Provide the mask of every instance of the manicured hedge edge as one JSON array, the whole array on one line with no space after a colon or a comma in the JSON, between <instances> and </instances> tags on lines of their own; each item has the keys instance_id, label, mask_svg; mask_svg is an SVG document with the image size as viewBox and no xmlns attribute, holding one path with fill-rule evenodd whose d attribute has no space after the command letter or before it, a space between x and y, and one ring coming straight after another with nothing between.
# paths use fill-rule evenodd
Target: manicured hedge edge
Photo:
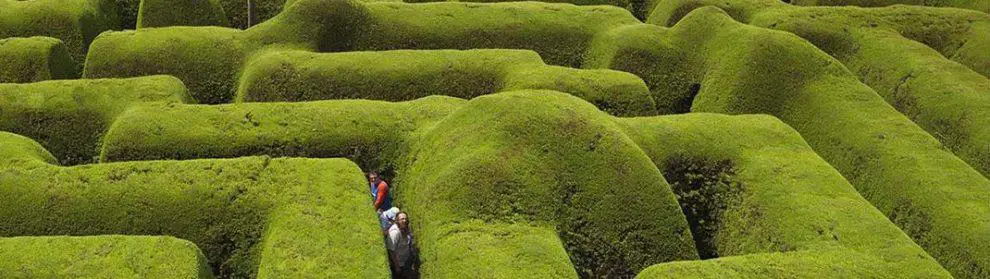
<instances>
[{"instance_id":1,"label":"manicured hedge edge","mask_svg":"<svg viewBox=\"0 0 990 279\"><path fill-rule=\"evenodd\" d=\"M106 236L49 236L0 238L0 274L18 278L209 278L214 278L201 251L191 242L167 236L132 236L108 235Z\"/></svg>"},{"instance_id":2,"label":"manicured hedge edge","mask_svg":"<svg viewBox=\"0 0 990 279\"><path fill-rule=\"evenodd\" d=\"M990 265L984 256L990 252L979 244L990 240L977 240L990 235L990 206L985 202L990 194L990 181L946 149L933 137L892 108L837 61L796 36L786 33L747 26L732 20L725 12L712 7L695 10L671 29L644 26L625 28L601 40L613 42L594 51L602 56L594 60L600 66L637 73L651 73L650 64L628 63L624 61L686 61L686 68L671 67L667 64L658 64L656 69L691 78L701 88L691 104L691 111L730 113L764 113L776 116L799 131L814 149L835 167L872 203L957 277L981 277ZM639 42L638 36L661 37L665 43L651 46ZM646 76L640 75L650 84L661 84Z\"/></svg>"},{"instance_id":3,"label":"manicured hedge edge","mask_svg":"<svg viewBox=\"0 0 990 279\"><path fill-rule=\"evenodd\" d=\"M202 249L217 277L284 277L381 278L389 274L378 225L367 199L367 189L362 173L355 164L343 159L302 159L258 157L180 161L147 161L65 167L54 166L30 157L10 160L0 167L0 196L5 202L0 209L0 237L50 235L140 234L169 235L189 240ZM17 148L39 146L28 138L0 131L0 154L32 155L28 151Z\"/></svg>"},{"instance_id":4,"label":"manicured hedge edge","mask_svg":"<svg viewBox=\"0 0 990 279\"><path fill-rule=\"evenodd\" d=\"M189 95L181 81L171 76L150 76L125 79L63 80L21 84L0 84L0 104L3 108L0 112L0 130L21 134L35 139L56 155L63 165L72 165L93 162L98 154L102 136L116 116L134 104L144 102L163 102L178 103L190 101Z\"/></svg>"},{"instance_id":5,"label":"manicured hedge edge","mask_svg":"<svg viewBox=\"0 0 990 279\"><path fill-rule=\"evenodd\" d=\"M0 83L21 83L34 82L55 79L65 79L78 78L80 65L73 61L65 45L58 39L47 37L31 37L29 38L14 38L0 39Z\"/></svg>"}]
</instances>

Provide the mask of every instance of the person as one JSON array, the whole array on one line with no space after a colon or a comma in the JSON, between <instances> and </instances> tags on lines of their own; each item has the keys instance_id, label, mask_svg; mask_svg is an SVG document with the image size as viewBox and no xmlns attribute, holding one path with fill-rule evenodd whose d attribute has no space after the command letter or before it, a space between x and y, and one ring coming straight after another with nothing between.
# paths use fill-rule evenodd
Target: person
<instances>
[{"instance_id":1,"label":"person","mask_svg":"<svg viewBox=\"0 0 990 279\"><path fill-rule=\"evenodd\" d=\"M375 210L380 214L386 209L392 208L392 200L389 191L389 185L383 180L382 180L376 172L370 172L368 175L369 185Z\"/></svg>"},{"instance_id":2,"label":"person","mask_svg":"<svg viewBox=\"0 0 990 279\"><path fill-rule=\"evenodd\" d=\"M391 208L382 212L379 216L380 221L380 225L383 235L387 237L388 232L390 228L395 222L396 217L400 212L399 208L395 207L391 207Z\"/></svg>"},{"instance_id":3,"label":"person","mask_svg":"<svg viewBox=\"0 0 990 279\"><path fill-rule=\"evenodd\" d=\"M408 215L404 212L399 212L396 216L395 223L389 228L386 241L386 247L388 251L390 261L393 272L394 278L418 278L416 263L416 256L413 237L409 229L408 222Z\"/></svg>"}]
</instances>

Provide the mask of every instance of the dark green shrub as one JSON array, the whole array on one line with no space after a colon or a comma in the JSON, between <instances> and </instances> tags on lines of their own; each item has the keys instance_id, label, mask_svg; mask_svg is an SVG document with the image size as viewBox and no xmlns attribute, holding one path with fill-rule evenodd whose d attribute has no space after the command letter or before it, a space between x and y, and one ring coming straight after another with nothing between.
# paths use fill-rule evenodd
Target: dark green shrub
<instances>
[{"instance_id":1,"label":"dark green shrub","mask_svg":"<svg viewBox=\"0 0 990 279\"><path fill-rule=\"evenodd\" d=\"M80 65L85 59L88 48L93 39L102 32L119 26L119 20L114 4L109 0L36 0L28 1L0 0L0 34L0 38L43 36L51 37L61 40L65 45L74 61ZM79 72L80 68L76 68L73 72Z\"/></svg>"},{"instance_id":2,"label":"dark green shrub","mask_svg":"<svg viewBox=\"0 0 990 279\"><path fill-rule=\"evenodd\" d=\"M360 170L355 164L343 159L301 159L258 157L219 160L151 161L60 167L45 163L40 145L22 136L0 131L0 199L5 201L0 208L0 237L56 235L90 235L113 234L138 235L169 235L192 241L202 250L215 275L222 278L322 277L333 278L381 278L389 275L375 214L368 204L367 187Z\"/></svg>"},{"instance_id":3,"label":"dark green shrub","mask_svg":"<svg viewBox=\"0 0 990 279\"><path fill-rule=\"evenodd\" d=\"M28 38L16 38L0 39L0 83L21 83L41 81L53 79L62 79L77 78L81 67L73 61L66 47L60 40L48 37L32 37Z\"/></svg>"},{"instance_id":4,"label":"dark green shrub","mask_svg":"<svg viewBox=\"0 0 990 279\"><path fill-rule=\"evenodd\" d=\"M635 75L609 70L584 70L545 65L535 52L520 50L400 50L396 51L328 53L323 54L301 51L273 51L255 57L247 65L241 78L236 101L260 102L341 99L369 99L395 101L405 101L432 95L443 95L464 98L470 98L506 90L531 89L545 89L567 92L593 103L606 112L618 115L637 115L654 114L653 101L644 83Z\"/></svg>"},{"instance_id":5,"label":"dark green shrub","mask_svg":"<svg viewBox=\"0 0 990 279\"><path fill-rule=\"evenodd\" d=\"M229 26L228 21L218 0L142 0L140 4L140 8L138 12L136 28L140 28L173 26Z\"/></svg>"},{"instance_id":6,"label":"dark green shrub","mask_svg":"<svg viewBox=\"0 0 990 279\"><path fill-rule=\"evenodd\" d=\"M957 277L985 277L990 257L990 251L979 244L990 240L990 209L984 198L990 194L990 181L943 146L938 140L890 106L839 62L804 40L792 34L749 26L733 21L726 12L710 7L695 10L679 21L674 28L632 27L617 29L614 34L602 37L600 47L589 52L597 56L589 64L637 73L651 85L666 85L663 81L684 78L686 82L670 83L670 87L650 88L654 91L670 90L674 94L690 95L691 88L683 85L698 83L698 91L691 103L691 112L761 113L774 115L793 127L865 197L889 217L908 215L912 218L890 218ZM639 42L637 36L648 36L662 42L652 46ZM642 61L684 61L677 63L626 63L631 59Z\"/></svg>"},{"instance_id":7,"label":"dark green shrub","mask_svg":"<svg viewBox=\"0 0 990 279\"><path fill-rule=\"evenodd\" d=\"M179 80L168 76L156 76L126 79L69 80L49 81L25 84L0 84L0 126L0 130L12 132L27 136L39 142L54 153L62 165L73 165L95 162L100 149L102 136L117 115L136 103L143 102L184 102L190 99L185 88Z\"/></svg>"},{"instance_id":8,"label":"dark green shrub","mask_svg":"<svg viewBox=\"0 0 990 279\"><path fill-rule=\"evenodd\" d=\"M155 278L214 278L201 251L194 244L187 241L165 236L128 236L113 235L109 236L82 236L22 237L0 238L0 272L6 276L21 278L95 278L99 277L114 278L136 277Z\"/></svg>"}]
</instances>

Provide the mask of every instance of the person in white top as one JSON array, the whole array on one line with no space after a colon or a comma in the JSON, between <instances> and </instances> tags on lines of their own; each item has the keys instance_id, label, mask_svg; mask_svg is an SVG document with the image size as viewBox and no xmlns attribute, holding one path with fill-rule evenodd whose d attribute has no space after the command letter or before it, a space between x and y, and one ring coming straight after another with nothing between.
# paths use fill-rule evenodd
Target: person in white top
<instances>
[{"instance_id":1,"label":"person in white top","mask_svg":"<svg viewBox=\"0 0 990 279\"><path fill-rule=\"evenodd\" d=\"M400 211L398 207L393 207L381 213L379 216L380 225L383 235L387 237L388 231L390 227L394 224L396 217Z\"/></svg>"},{"instance_id":2,"label":"person in white top","mask_svg":"<svg viewBox=\"0 0 990 279\"><path fill-rule=\"evenodd\" d=\"M408 218L405 212L401 212L396 215L395 223L389 228L386 241L389 257L393 271L394 278L418 278L418 267L415 266L415 251L413 237L408 226Z\"/></svg>"}]
</instances>

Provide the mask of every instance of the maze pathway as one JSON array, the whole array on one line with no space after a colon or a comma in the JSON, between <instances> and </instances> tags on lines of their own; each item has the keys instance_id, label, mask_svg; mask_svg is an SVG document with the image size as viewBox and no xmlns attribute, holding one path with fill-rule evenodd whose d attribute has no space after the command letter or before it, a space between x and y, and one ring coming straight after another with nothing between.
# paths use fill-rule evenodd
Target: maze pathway
<instances>
[{"instance_id":1,"label":"maze pathway","mask_svg":"<svg viewBox=\"0 0 990 279\"><path fill-rule=\"evenodd\" d=\"M425 278L523 278L840 277L985 278L990 271L990 151L990 16L980 4L932 3L961 9L844 1L701 0L549 3L415 3L329 0L237 1L0 0L0 181L0 273L16 277L271 278L382 278L390 275L374 212L368 205L363 172L382 169L393 176L395 202L413 218Z\"/></svg>"}]
</instances>

